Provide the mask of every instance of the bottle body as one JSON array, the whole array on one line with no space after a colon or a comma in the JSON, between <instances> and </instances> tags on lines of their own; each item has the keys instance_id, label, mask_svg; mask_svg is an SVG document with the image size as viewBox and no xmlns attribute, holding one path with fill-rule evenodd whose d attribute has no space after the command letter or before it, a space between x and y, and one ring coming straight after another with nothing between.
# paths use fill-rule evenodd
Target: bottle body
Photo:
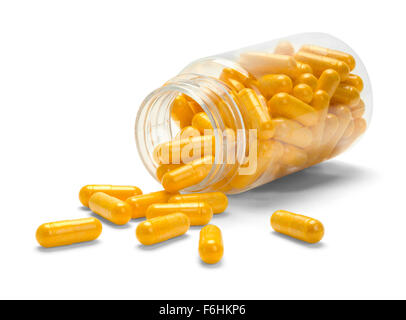
<instances>
[{"instance_id":1,"label":"bottle body","mask_svg":"<svg viewBox=\"0 0 406 320\"><path fill-rule=\"evenodd\" d=\"M242 192L334 157L347 149L364 133L370 121L372 110L372 98L371 87L366 70L361 61L351 48L341 41L326 34L310 33L280 39L216 56L198 60L189 65L177 76L149 95L144 101L138 113L136 125L136 137L138 149L144 163L153 176L162 181L180 181L179 189L191 192L221 191L230 194ZM181 181L186 176L193 178L190 183ZM201 166L202 159L210 159L210 163ZM172 193L176 185L171 184Z\"/></svg>"}]
</instances>

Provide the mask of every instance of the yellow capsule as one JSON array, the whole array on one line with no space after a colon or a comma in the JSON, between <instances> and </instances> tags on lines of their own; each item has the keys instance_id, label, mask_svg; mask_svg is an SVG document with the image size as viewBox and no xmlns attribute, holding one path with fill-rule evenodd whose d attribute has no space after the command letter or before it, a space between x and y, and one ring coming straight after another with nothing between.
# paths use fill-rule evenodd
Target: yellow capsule
<instances>
[{"instance_id":1,"label":"yellow capsule","mask_svg":"<svg viewBox=\"0 0 406 320\"><path fill-rule=\"evenodd\" d=\"M318 148L321 141L322 133L324 129L325 119L327 115L330 102L330 96L326 91L322 90L317 90L314 94L311 104L314 109L317 110L319 117L319 122L312 128L314 139L313 149L309 152L313 153L314 150Z\"/></svg>"},{"instance_id":2,"label":"yellow capsule","mask_svg":"<svg viewBox=\"0 0 406 320\"><path fill-rule=\"evenodd\" d=\"M295 85L302 84L306 84L312 88L312 90L315 90L317 86L318 82L318 80L313 74L309 73L303 73L298 76L295 81Z\"/></svg>"},{"instance_id":3,"label":"yellow capsule","mask_svg":"<svg viewBox=\"0 0 406 320\"><path fill-rule=\"evenodd\" d=\"M355 123L353 119L351 119L346 129L345 130L341 139L345 139L350 137L353 134L355 126Z\"/></svg>"},{"instance_id":4,"label":"yellow capsule","mask_svg":"<svg viewBox=\"0 0 406 320\"><path fill-rule=\"evenodd\" d=\"M199 246L199 254L202 261L208 264L214 264L219 262L223 258L224 249L221 231L217 226L213 225L207 225L201 229L200 233Z\"/></svg>"},{"instance_id":5,"label":"yellow capsule","mask_svg":"<svg viewBox=\"0 0 406 320\"><path fill-rule=\"evenodd\" d=\"M355 87L341 83L338 87L335 93L332 98L331 102L337 104L341 103L348 106L354 106L358 104L360 100L360 93Z\"/></svg>"},{"instance_id":6,"label":"yellow capsule","mask_svg":"<svg viewBox=\"0 0 406 320\"><path fill-rule=\"evenodd\" d=\"M253 75L258 78L264 75L269 74L285 74L292 77L297 75L298 71L296 60L291 56L260 52L247 52L240 55L240 64Z\"/></svg>"},{"instance_id":7,"label":"yellow capsule","mask_svg":"<svg viewBox=\"0 0 406 320\"><path fill-rule=\"evenodd\" d=\"M89 206L89 200L92 195L97 192L102 192L121 200L125 200L130 197L134 195L142 194L142 191L138 187L134 186L107 185L87 185L82 187L79 193L79 198L82 204L87 207Z\"/></svg>"},{"instance_id":8,"label":"yellow capsule","mask_svg":"<svg viewBox=\"0 0 406 320\"><path fill-rule=\"evenodd\" d=\"M312 74L313 72L313 71L312 67L308 64L300 62L297 62L298 72L298 74L304 74L308 73Z\"/></svg>"},{"instance_id":9,"label":"yellow capsule","mask_svg":"<svg viewBox=\"0 0 406 320\"><path fill-rule=\"evenodd\" d=\"M310 129L293 120L291 120L284 118L273 118L272 121L275 128L275 132L274 139L279 140L286 143L294 145L301 148L304 148L310 145L312 141L312 133Z\"/></svg>"},{"instance_id":10,"label":"yellow capsule","mask_svg":"<svg viewBox=\"0 0 406 320\"><path fill-rule=\"evenodd\" d=\"M200 131L196 128L192 126L187 126L185 127L179 131L179 132L175 137L175 139L183 139L200 136Z\"/></svg>"},{"instance_id":11,"label":"yellow capsule","mask_svg":"<svg viewBox=\"0 0 406 320\"><path fill-rule=\"evenodd\" d=\"M189 104L186 98L183 94L179 94L174 100L172 104L171 115L172 119L176 122L177 122L180 128L182 128L191 124L192 119L194 115L194 113Z\"/></svg>"},{"instance_id":12,"label":"yellow capsule","mask_svg":"<svg viewBox=\"0 0 406 320\"><path fill-rule=\"evenodd\" d=\"M326 117L324 129L322 138L321 143L322 146L326 145L332 138L335 134L339 126L339 121L337 116L331 113L328 113Z\"/></svg>"},{"instance_id":13,"label":"yellow capsule","mask_svg":"<svg viewBox=\"0 0 406 320\"><path fill-rule=\"evenodd\" d=\"M190 220L185 214L179 213L175 213L169 215L161 216L142 222L137 226L136 231L136 236L140 243L144 245L152 245L185 234L189 230L190 226Z\"/></svg>"},{"instance_id":14,"label":"yellow capsule","mask_svg":"<svg viewBox=\"0 0 406 320\"><path fill-rule=\"evenodd\" d=\"M349 66L344 62L333 58L322 56L307 52L299 51L294 55L297 61L309 64L312 68L315 76L320 76L324 70L328 69L332 69L336 70L339 74L341 80L345 80L347 78L350 71Z\"/></svg>"},{"instance_id":15,"label":"yellow capsule","mask_svg":"<svg viewBox=\"0 0 406 320\"><path fill-rule=\"evenodd\" d=\"M343 84L349 85L354 87L360 92L362 91L364 86L362 78L357 75L353 74L349 74L346 80L342 82L344 83Z\"/></svg>"},{"instance_id":16,"label":"yellow capsule","mask_svg":"<svg viewBox=\"0 0 406 320\"><path fill-rule=\"evenodd\" d=\"M267 74L259 79L259 84L261 91L266 99L270 99L274 95L278 93L283 92L290 93L292 90L292 80L288 76L281 74Z\"/></svg>"},{"instance_id":17,"label":"yellow capsule","mask_svg":"<svg viewBox=\"0 0 406 320\"><path fill-rule=\"evenodd\" d=\"M252 80L250 76L249 75L245 75L238 71L234 69L230 68L224 68L219 78L223 81L227 83L228 79L232 79L236 80L245 86L249 85L249 84Z\"/></svg>"},{"instance_id":18,"label":"yellow capsule","mask_svg":"<svg viewBox=\"0 0 406 320\"><path fill-rule=\"evenodd\" d=\"M351 107L352 116L354 119L361 118L365 112L365 104L362 99L361 99L359 103L356 105Z\"/></svg>"},{"instance_id":19,"label":"yellow capsule","mask_svg":"<svg viewBox=\"0 0 406 320\"><path fill-rule=\"evenodd\" d=\"M154 150L154 160L159 164L166 164L175 163L173 164L187 163L194 160L199 158L205 155L215 155L215 135L206 135L204 136L192 137L184 139L177 139L159 144Z\"/></svg>"},{"instance_id":20,"label":"yellow capsule","mask_svg":"<svg viewBox=\"0 0 406 320\"><path fill-rule=\"evenodd\" d=\"M172 196L168 201L170 203L174 202L177 203L201 202L206 202L212 207L214 215L215 214L221 213L225 211L228 205L228 198L224 193L220 192L208 192L210 193L205 193L185 194Z\"/></svg>"},{"instance_id":21,"label":"yellow capsule","mask_svg":"<svg viewBox=\"0 0 406 320\"><path fill-rule=\"evenodd\" d=\"M310 103L312 101L313 97L313 91L311 87L306 84L297 84L293 89L293 96L294 96L302 101L306 103Z\"/></svg>"},{"instance_id":22,"label":"yellow capsule","mask_svg":"<svg viewBox=\"0 0 406 320\"><path fill-rule=\"evenodd\" d=\"M168 172L172 170L176 169L182 166L184 164L163 164L159 166L156 171L156 175L159 181L162 181L163 175Z\"/></svg>"},{"instance_id":23,"label":"yellow capsule","mask_svg":"<svg viewBox=\"0 0 406 320\"><path fill-rule=\"evenodd\" d=\"M318 120L318 116L316 110L312 107L299 99L286 93L278 93L271 98L268 103L269 110L272 116L277 117L282 117L298 121L299 122L306 126L311 126L316 124Z\"/></svg>"},{"instance_id":24,"label":"yellow capsule","mask_svg":"<svg viewBox=\"0 0 406 320\"><path fill-rule=\"evenodd\" d=\"M291 167L303 167L306 163L308 159L307 153L302 149L288 144L284 144L284 152L282 157L280 161L284 166Z\"/></svg>"},{"instance_id":25,"label":"yellow capsule","mask_svg":"<svg viewBox=\"0 0 406 320\"><path fill-rule=\"evenodd\" d=\"M46 223L41 225L36 232L36 239L41 246L48 248L52 247L68 245L76 243L95 240L99 237L102 231L102 224L97 218L84 218L82 219L68 220Z\"/></svg>"},{"instance_id":26,"label":"yellow capsule","mask_svg":"<svg viewBox=\"0 0 406 320\"><path fill-rule=\"evenodd\" d=\"M271 139L274 133L274 129L272 123L271 118L265 106L262 105L258 97L255 92L251 89L247 88L239 92L238 97L239 101L245 108L248 117L251 124L252 128L258 130L257 136L261 139Z\"/></svg>"},{"instance_id":27,"label":"yellow capsule","mask_svg":"<svg viewBox=\"0 0 406 320\"><path fill-rule=\"evenodd\" d=\"M97 192L92 195L89 200L89 208L95 213L117 225L123 225L129 222L131 218L131 209L130 205L126 202L108 195L108 194L101 192Z\"/></svg>"},{"instance_id":28,"label":"yellow capsule","mask_svg":"<svg viewBox=\"0 0 406 320\"><path fill-rule=\"evenodd\" d=\"M347 107L342 105L338 105L336 106L330 106L329 111L337 116L339 123L339 125L335 133L324 148L321 153L321 159L325 159L328 158L340 139L341 139L348 125L352 118L351 110Z\"/></svg>"},{"instance_id":29,"label":"yellow capsule","mask_svg":"<svg viewBox=\"0 0 406 320\"><path fill-rule=\"evenodd\" d=\"M166 191L157 191L159 192L154 192L137 196L134 196L127 199L126 202L130 205L133 219L141 218L146 216L146 212L149 206L156 203L164 203L168 202L169 198L179 193L170 193Z\"/></svg>"},{"instance_id":30,"label":"yellow capsule","mask_svg":"<svg viewBox=\"0 0 406 320\"><path fill-rule=\"evenodd\" d=\"M303 51L312 53L318 55L336 59L342 61L348 65L351 71L352 70L356 67L355 66L356 62L353 56L347 53L340 51L313 45L305 45L300 48L300 51Z\"/></svg>"},{"instance_id":31,"label":"yellow capsule","mask_svg":"<svg viewBox=\"0 0 406 320\"><path fill-rule=\"evenodd\" d=\"M365 132L367 128L367 124L365 119L361 118L358 118L354 120L354 129L352 133L349 137L341 139L337 145L334 149L331 157L333 157L343 152L354 143L355 140L359 137Z\"/></svg>"},{"instance_id":32,"label":"yellow capsule","mask_svg":"<svg viewBox=\"0 0 406 320\"><path fill-rule=\"evenodd\" d=\"M182 213L188 216L190 220L190 225L205 225L210 222L213 216L213 209L208 203L204 202L190 202L188 203L159 203L153 204L149 206L146 212L146 218L151 219L160 216L176 213Z\"/></svg>"},{"instance_id":33,"label":"yellow capsule","mask_svg":"<svg viewBox=\"0 0 406 320\"><path fill-rule=\"evenodd\" d=\"M323 238L324 234L324 227L321 222L315 219L283 210L279 210L274 212L271 218L271 226L275 231L289 236L309 243L317 243Z\"/></svg>"},{"instance_id":34,"label":"yellow capsule","mask_svg":"<svg viewBox=\"0 0 406 320\"><path fill-rule=\"evenodd\" d=\"M230 88L238 93L241 90L245 88L243 82L239 80L242 77L240 76L245 77L237 71L233 69L229 68L225 68L220 75L219 79L226 83Z\"/></svg>"},{"instance_id":35,"label":"yellow capsule","mask_svg":"<svg viewBox=\"0 0 406 320\"><path fill-rule=\"evenodd\" d=\"M293 45L288 41L280 41L277 45L274 51L275 54L293 56L295 51Z\"/></svg>"},{"instance_id":36,"label":"yellow capsule","mask_svg":"<svg viewBox=\"0 0 406 320\"><path fill-rule=\"evenodd\" d=\"M334 94L337 88L340 83L340 77L337 71L336 71L332 69L328 69L324 71L323 72L318 81L317 87L316 90L322 90L328 93L331 98Z\"/></svg>"},{"instance_id":37,"label":"yellow capsule","mask_svg":"<svg viewBox=\"0 0 406 320\"><path fill-rule=\"evenodd\" d=\"M197 159L177 169L171 171L165 174L162 179L162 185L166 191L171 192L176 192L183 189L194 185L200 182L208 175L211 170L214 160L214 156L207 156L201 159Z\"/></svg>"},{"instance_id":38,"label":"yellow capsule","mask_svg":"<svg viewBox=\"0 0 406 320\"><path fill-rule=\"evenodd\" d=\"M203 111L202 107L194 100L188 96L186 95L184 95L184 96L193 112L195 114Z\"/></svg>"},{"instance_id":39,"label":"yellow capsule","mask_svg":"<svg viewBox=\"0 0 406 320\"><path fill-rule=\"evenodd\" d=\"M237 172L232 178L230 185L233 188L237 190L241 190L251 185L261 177L265 173L267 169L275 164L279 160L283 153L283 145L279 142L272 139L266 140L258 141L257 149L257 153L253 157L249 157L247 162L241 165L241 166Z\"/></svg>"},{"instance_id":40,"label":"yellow capsule","mask_svg":"<svg viewBox=\"0 0 406 320\"><path fill-rule=\"evenodd\" d=\"M196 114L195 114L192 120L192 126L197 129L198 129L201 134L207 133L213 130L213 128L210 120L208 116L205 112L201 112Z\"/></svg>"}]
</instances>

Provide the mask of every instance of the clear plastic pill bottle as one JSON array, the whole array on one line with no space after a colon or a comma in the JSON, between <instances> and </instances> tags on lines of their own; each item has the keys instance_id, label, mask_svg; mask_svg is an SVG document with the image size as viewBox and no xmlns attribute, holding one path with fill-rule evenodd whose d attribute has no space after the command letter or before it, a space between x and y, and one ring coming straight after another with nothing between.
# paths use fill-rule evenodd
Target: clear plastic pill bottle
<instances>
[{"instance_id":1,"label":"clear plastic pill bottle","mask_svg":"<svg viewBox=\"0 0 406 320\"><path fill-rule=\"evenodd\" d=\"M367 70L358 56L346 43L330 35L321 33L299 34L195 61L188 65L176 76L148 95L139 108L135 128L136 141L140 156L149 172L169 191L203 192L220 191L230 194L239 193L332 158L347 150L365 133L372 115L372 92Z\"/></svg>"}]
</instances>

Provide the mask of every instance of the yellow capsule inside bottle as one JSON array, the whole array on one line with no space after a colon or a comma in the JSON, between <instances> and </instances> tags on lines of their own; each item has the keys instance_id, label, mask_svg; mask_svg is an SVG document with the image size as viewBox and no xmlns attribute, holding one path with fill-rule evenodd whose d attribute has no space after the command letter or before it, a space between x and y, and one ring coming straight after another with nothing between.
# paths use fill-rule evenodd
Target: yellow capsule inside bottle
<instances>
[{"instance_id":1,"label":"yellow capsule inside bottle","mask_svg":"<svg viewBox=\"0 0 406 320\"><path fill-rule=\"evenodd\" d=\"M222 259L224 252L224 248L221 230L217 226L213 225L207 225L201 229L200 233L199 246L199 254L202 261L208 264L213 264L217 263Z\"/></svg>"},{"instance_id":2,"label":"yellow capsule inside bottle","mask_svg":"<svg viewBox=\"0 0 406 320\"><path fill-rule=\"evenodd\" d=\"M360 101L360 93L355 87L341 83L337 88L331 100L332 103L339 104L343 104L347 106L353 106L357 105Z\"/></svg>"},{"instance_id":3,"label":"yellow capsule inside bottle","mask_svg":"<svg viewBox=\"0 0 406 320\"><path fill-rule=\"evenodd\" d=\"M185 95L181 94L179 94L174 100L172 104L171 115L172 119L178 124L180 128L183 128L190 125L193 117L194 116L194 112Z\"/></svg>"},{"instance_id":4,"label":"yellow capsule inside bottle","mask_svg":"<svg viewBox=\"0 0 406 320\"><path fill-rule=\"evenodd\" d=\"M197 129L198 129L201 134L206 134L213 130L213 128L211 124L211 122L208 116L205 112L202 112L195 114L192 120L192 126Z\"/></svg>"},{"instance_id":5,"label":"yellow capsule inside bottle","mask_svg":"<svg viewBox=\"0 0 406 320\"><path fill-rule=\"evenodd\" d=\"M130 205L126 202L111 196L105 193L97 192L92 195L89 200L89 207L93 212L115 224L119 225L123 225L129 222L131 218L131 209Z\"/></svg>"},{"instance_id":6,"label":"yellow capsule inside bottle","mask_svg":"<svg viewBox=\"0 0 406 320\"><path fill-rule=\"evenodd\" d=\"M316 124L318 120L318 116L316 110L311 106L307 104L293 96L286 93L279 93L274 96L269 100L268 105L270 113L274 117L282 117L297 121L306 126L311 126Z\"/></svg>"},{"instance_id":7,"label":"yellow capsule inside bottle","mask_svg":"<svg viewBox=\"0 0 406 320\"><path fill-rule=\"evenodd\" d=\"M312 67L308 64L300 62L297 61L298 74L304 74L308 73L312 74L313 72L313 71Z\"/></svg>"},{"instance_id":8,"label":"yellow capsule inside bottle","mask_svg":"<svg viewBox=\"0 0 406 320\"><path fill-rule=\"evenodd\" d=\"M138 195L142 193L141 189L135 186L108 185L87 185L82 187L79 193L79 199L84 206L89 207L89 200L92 195L97 192L102 192L121 200L125 200L130 197L134 195Z\"/></svg>"},{"instance_id":9,"label":"yellow capsule inside bottle","mask_svg":"<svg viewBox=\"0 0 406 320\"><path fill-rule=\"evenodd\" d=\"M344 83L343 84L349 85L354 87L360 92L363 90L364 86L362 78L360 76L353 74L349 74L346 80L342 82Z\"/></svg>"},{"instance_id":10,"label":"yellow capsule inside bottle","mask_svg":"<svg viewBox=\"0 0 406 320\"><path fill-rule=\"evenodd\" d=\"M94 218L81 218L83 219L68 220L46 223L41 225L36 232L36 239L41 246L48 248L73 244L97 239L100 235L102 231L102 224L98 219Z\"/></svg>"},{"instance_id":11,"label":"yellow capsule inside bottle","mask_svg":"<svg viewBox=\"0 0 406 320\"><path fill-rule=\"evenodd\" d=\"M271 139L274 133L274 129L272 123L271 118L266 108L266 105L262 105L259 99L254 90L247 88L239 92L238 97L241 104L245 109L252 129L257 129L258 131L257 135L261 139Z\"/></svg>"},{"instance_id":12,"label":"yellow capsule inside bottle","mask_svg":"<svg viewBox=\"0 0 406 320\"><path fill-rule=\"evenodd\" d=\"M353 106L351 106L352 117L355 119L360 118L364 115L365 111L365 104L362 99L361 99L359 103L357 105Z\"/></svg>"},{"instance_id":13,"label":"yellow capsule inside bottle","mask_svg":"<svg viewBox=\"0 0 406 320\"><path fill-rule=\"evenodd\" d=\"M178 213L182 213L188 216L190 220L190 225L205 225L210 222L213 216L213 209L208 203L204 202L190 202L188 203L159 203L153 204L149 206L146 212L146 218L151 219L159 216L171 214L178 212Z\"/></svg>"},{"instance_id":14,"label":"yellow capsule inside bottle","mask_svg":"<svg viewBox=\"0 0 406 320\"><path fill-rule=\"evenodd\" d=\"M308 64L312 67L315 76L320 76L324 70L329 69L333 69L338 72L341 80L345 80L348 76L350 69L348 65L344 62L330 57L322 56L307 52L303 51L300 51L295 54L295 59L300 62Z\"/></svg>"},{"instance_id":15,"label":"yellow capsule inside bottle","mask_svg":"<svg viewBox=\"0 0 406 320\"><path fill-rule=\"evenodd\" d=\"M224 212L228 205L228 199L226 195L221 192L210 192L206 193L201 193L187 194L175 195L169 198L168 202L170 203L174 202L177 203L200 202L205 202L209 204L212 208L214 214L218 214Z\"/></svg>"},{"instance_id":16,"label":"yellow capsule inside bottle","mask_svg":"<svg viewBox=\"0 0 406 320\"><path fill-rule=\"evenodd\" d=\"M157 191L159 192L154 192L137 196L130 197L125 201L131 206L132 215L131 215L133 219L141 218L146 216L146 212L149 206L153 204L160 203L164 203L168 202L169 198L179 193L170 193L166 191Z\"/></svg>"},{"instance_id":17,"label":"yellow capsule inside bottle","mask_svg":"<svg viewBox=\"0 0 406 320\"><path fill-rule=\"evenodd\" d=\"M337 88L340 83L340 77L337 71L336 71L332 69L328 69L324 71L323 72L318 81L316 90L322 90L328 93L329 96L332 97L336 91Z\"/></svg>"},{"instance_id":18,"label":"yellow capsule inside bottle","mask_svg":"<svg viewBox=\"0 0 406 320\"><path fill-rule=\"evenodd\" d=\"M285 75L281 74L267 74L260 78L259 81L260 88L262 93L266 99L270 99L274 95L278 93L283 92L290 93L292 90L292 82L291 78Z\"/></svg>"},{"instance_id":19,"label":"yellow capsule inside bottle","mask_svg":"<svg viewBox=\"0 0 406 320\"><path fill-rule=\"evenodd\" d=\"M293 56L295 50L292 44L288 41L280 41L275 48L274 53L276 54Z\"/></svg>"},{"instance_id":20,"label":"yellow capsule inside bottle","mask_svg":"<svg viewBox=\"0 0 406 320\"><path fill-rule=\"evenodd\" d=\"M310 103L312 101L313 97L313 91L311 87L306 84L297 84L293 89L293 96L294 96L302 101L306 103Z\"/></svg>"},{"instance_id":21,"label":"yellow capsule inside bottle","mask_svg":"<svg viewBox=\"0 0 406 320\"><path fill-rule=\"evenodd\" d=\"M340 51L322 47L314 45L305 45L300 48L300 51L303 51L312 53L321 56L323 56L336 59L342 61L348 65L351 71L355 68L355 60L353 56L347 53Z\"/></svg>"},{"instance_id":22,"label":"yellow capsule inside bottle","mask_svg":"<svg viewBox=\"0 0 406 320\"><path fill-rule=\"evenodd\" d=\"M136 236L140 243L144 245L152 245L185 234L189 230L190 226L190 220L185 214L179 213L175 213L169 215L161 216L142 222L137 226L136 231Z\"/></svg>"},{"instance_id":23,"label":"yellow capsule inside bottle","mask_svg":"<svg viewBox=\"0 0 406 320\"><path fill-rule=\"evenodd\" d=\"M275 231L289 236L309 243L317 243L323 238L324 234L324 227L321 222L315 219L283 210L279 210L274 212L271 218L271 226Z\"/></svg>"},{"instance_id":24,"label":"yellow capsule inside bottle","mask_svg":"<svg viewBox=\"0 0 406 320\"><path fill-rule=\"evenodd\" d=\"M166 191L173 193L188 187L196 184L202 181L209 173L212 167L214 160L214 156L207 156L203 158L198 159L186 164L179 168L168 172L163 176L162 181L162 185Z\"/></svg>"},{"instance_id":25,"label":"yellow capsule inside bottle","mask_svg":"<svg viewBox=\"0 0 406 320\"><path fill-rule=\"evenodd\" d=\"M302 73L304 74L300 74L295 80L295 85L302 84L306 84L311 87L313 91L316 89L318 82L318 80L313 74L309 73Z\"/></svg>"},{"instance_id":26,"label":"yellow capsule inside bottle","mask_svg":"<svg viewBox=\"0 0 406 320\"><path fill-rule=\"evenodd\" d=\"M275 132L274 139L290 144L294 145L301 148L305 148L311 144L313 138L311 130L307 127L305 127L298 122L293 120L288 119L279 117L272 119L275 128Z\"/></svg>"},{"instance_id":27,"label":"yellow capsule inside bottle","mask_svg":"<svg viewBox=\"0 0 406 320\"><path fill-rule=\"evenodd\" d=\"M159 165L156 171L156 175L159 181L162 181L163 175L168 172L172 170L176 169L182 166L184 164L163 164Z\"/></svg>"}]
</instances>

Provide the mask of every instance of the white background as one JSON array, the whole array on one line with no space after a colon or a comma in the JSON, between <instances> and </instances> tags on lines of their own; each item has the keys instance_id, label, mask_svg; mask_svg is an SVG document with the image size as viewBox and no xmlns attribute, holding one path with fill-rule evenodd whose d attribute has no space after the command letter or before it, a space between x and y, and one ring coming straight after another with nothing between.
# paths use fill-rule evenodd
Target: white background
<instances>
[{"instance_id":1,"label":"white background","mask_svg":"<svg viewBox=\"0 0 406 320\"><path fill-rule=\"evenodd\" d=\"M406 114L405 95L405 22L403 1L207 1L0 1L0 198L0 298L112 298L137 299L198 298L202 299L341 298L406 298L405 253L405 169L404 134ZM176 74L188 63L198 58L305 31L327 32L347 42L363 60L371 78L374 96L374 113L370 129L360 143L336 159L232 198L227 212L214 218L213 222L222 228L226 252L220 264L210 267L200 263L197 250L199 228L193 228L187 236L145 249L137 241L134 233L138 220L119 228L103 221L103 232L99 240L91 243L47 250L40 248L35 239L36 227L45 222L90 216L81 206L77 196L80 186L96 183L135 184L147 192L159 190L160 186L144 169L137 153L133 135L135 115L139 104L148 93ZM276 209L285 209L319 218L325 224L325 237L319 245L307 245L271 232L269 218Z\"/></svg>"}]
</instances>

